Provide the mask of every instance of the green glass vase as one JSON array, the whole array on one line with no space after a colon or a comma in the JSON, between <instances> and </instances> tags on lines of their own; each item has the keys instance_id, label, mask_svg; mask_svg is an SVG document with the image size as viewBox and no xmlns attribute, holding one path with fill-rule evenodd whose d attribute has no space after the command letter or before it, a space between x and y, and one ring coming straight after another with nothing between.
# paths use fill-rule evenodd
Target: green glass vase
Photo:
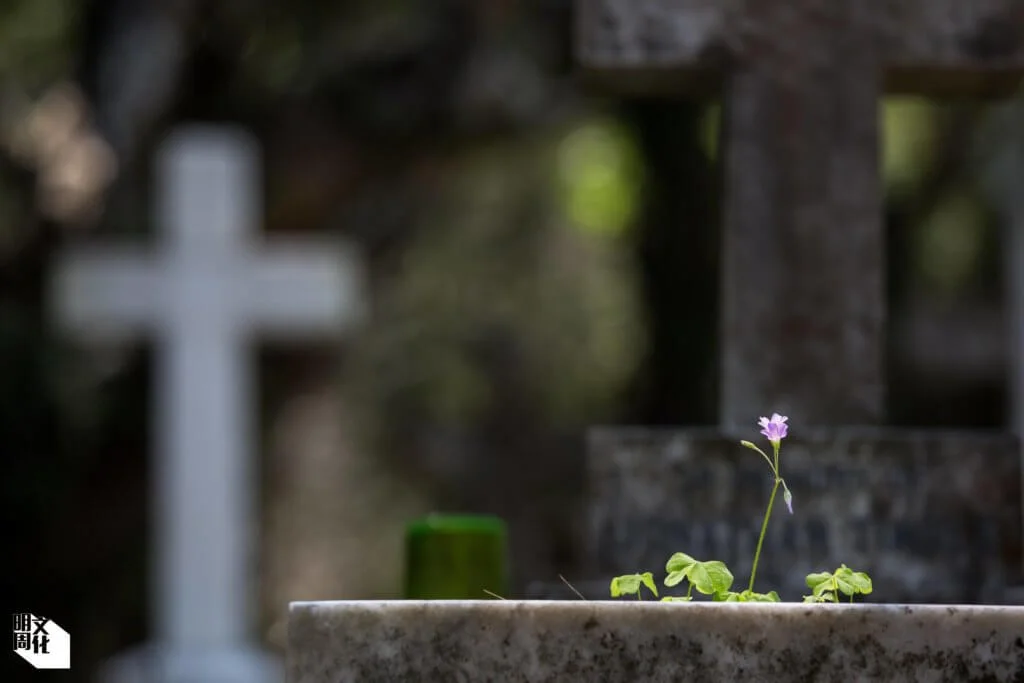
<instances>
[{"instance_id":1,"label":"green glass vase","mask_svg":"<svg viewBox=\"0 0 1024 683\"><path fill-rule=\"evenodd\" d=\"M407 599L435 600L450 599L489 599L488 591L503 597L507 597L507 533L505 523L498 517L483 515L452 515L434 514L412 522L406 529L405 595Z\"/></svg>"}]
</instances>

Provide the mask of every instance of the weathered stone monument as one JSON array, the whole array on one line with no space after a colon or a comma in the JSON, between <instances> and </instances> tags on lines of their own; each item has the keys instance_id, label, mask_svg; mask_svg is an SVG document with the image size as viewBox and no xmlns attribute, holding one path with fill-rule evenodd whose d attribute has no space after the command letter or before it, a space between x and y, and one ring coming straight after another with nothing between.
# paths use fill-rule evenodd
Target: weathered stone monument
<instances>
[{"instance_id":1,"label":"weathered stone monument","mask_svg":"<svg viewBox=\"0 0 1024 683\"><path fill-rule=\"evenodd\" d=\"M756 587L779 590L785 600L801 598L804 574L846 564L872 574L876 601L999 602L1021 571L1021 482L1017 440L1011 435L885 429L885 262L879 165L878 101L884 92L912 92L935 96L1010 95L1024 71L1024 3L1019 0L796 0L784 3L735 0L582 0L578 3L578 55L589 75L624 92L722 98L721 156L724 178L720 429L711 431L624 429L594 429L589 438L591 588L586 597L607 597L607 576L634 571L663 571L666 558L677 549L701 559L722 559L742 581L749 571L771 479L764 462L736 443L741 439L759 440L756 418L778 412L789 416L791 438L783 444L782 473L794 494L794 516L777 509L767 540Z\"/></svg>"},{"instance_id":2,"label":"weathered stone monument","mask_svg":"<svg viewBox=\"0 0 1024 683\"><path fill-rule=\"evenodd\" d=\"M259 153L253 140L236 130L198 126L175 131L162 147L156 181L159 190L157 216L162 239L157 250L127 244L83 247L63 255L55 267L54 304L59 322L77 335L97 342L148 333L157 345L153 448L153 644L112 662L106 680L128 683L245 682L281 680L280 668L253 643L251 605L255 605L253 536L259 524L253 500L256 490L253 413L255 394L247 349L256 332L269 339L331 339L347 330L361 313L361 276L357 258L342 245L313 239L261 246L252 238L260 219Z\"/></svg>"},{"instance_id":3,"label":"weathered stone monument","mask_svg":"<svg viewBox=\"0 0 1024 683\"><path fill-rule=\"evenodd\" d=\"M974 149L976 155L975 166L981 189L985 191L1001 222L1007 311L1004 317L1008 340L1010 371L1010 422L1018 437L1024 437L1024 193L1024 136L1021 132L1024 121L1024 101L1019 94L1014 100L993 108L978 128Z\"/></svg>"}]
</instances>

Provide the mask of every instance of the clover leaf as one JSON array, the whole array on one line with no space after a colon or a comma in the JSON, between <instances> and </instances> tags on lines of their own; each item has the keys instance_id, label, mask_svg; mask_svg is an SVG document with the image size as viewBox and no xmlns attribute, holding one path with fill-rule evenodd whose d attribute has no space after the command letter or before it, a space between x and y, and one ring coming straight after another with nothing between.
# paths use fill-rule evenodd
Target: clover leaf
<instances>
[{"instance_id":1,"label":"clover leaf","mask_svg":"<svg viewBox=\"0 0 1024 683\"><path fill-rule=\"evenodd\" d=\"M668 588L679 584L684 579L688 580L692 587L705 595L712 595L729 590L735 578L723 562L715 560L704 562L698 561L686 554L678 552L671 556L666 565L667 576L663 582Z\"/></svg>"},{"instance_id":2,"label":"clover leaf","mask_svg":"<svg viewBox=\"0 0 1024 683\"><path fill-rule=\"evenodd\" d=\"M834 572L820 572L807 575L806 583L813 593L809 596L804 596L804 602L838 602L839 593L849 597L851 602L856 594L866 595L871 593L873 589L872 581L866 573L853 571L844 564Z\"/></svg>"},{"instance_id":3,"label":"clover leaf","mask_svg":"<svg viewBox=\"0 0 1024 683\"><path fill-rule=\"evenodd\" d=\"M830 590L833 586L833 575L828 572L820 572L807 575L806 580L807 586L812 589L813 596L819 596L825 591Z\"/></svg>"},{"instance_id":4,"label":"clover leaf","mask_svg":"<svg viewBox=\"0 0 1024 683\"><path fill-rule=\"evenodd\" d=\"M713 599L718 602L740 602L744 603L751 602L780 602L781 600L777 592L773 591L766 594L754 592L749 590L745 590L741 592L727 591L716 594Z\"/></svg>"},{"instance_id":5,"label":"clover leaf","mask_svg":"<svg viewBox=\"0 0 1024 683\"><path fill-rule=\"evenodd\" d=\"M840 592L848 596L852 596L856 594L870 594L873 589L871 578L866 573L860 572L855 572L843 564L835 573L836 584Z\"/></svg>"},{"instance_id":6,"label":"clover leaf","mask_svg":"<svg viewBox=\"0 0 1024 683\"><path fill-rule=\"evenodd\" d=\"M651 572L647 572L640 574L631 574L619 576L612 579L610 589L611 597L619 597L627 595L636 595L638 599L642 599L641 592L641 586L646 586L657 598L658 594L657 587Z\"/></svg>"},{"instance_id":7,"label":"clover leaf","mask_svg":"<svg viewBox=\"0 0 1024 683\"><path fill-rule=\"evenodd\" d=\"M712 595L729 590L735 578L723 562L717 561L695 562L689 570L688 578L696 590L707 595Z\"/></svg>"},{"instance_id":8,"label":"clover leaf","mask_svg":"<svg viewBox=\"0 0 1024 683\"><path fill-rule=\"evenodd\" d=\"M780 597L776 591L771 591L767 594L761 593L752 593L746 590L745 593L749 593L748 598L748 602L781 602Z\"/></svg>"},{"instance_id":9,"label":"clover leaf","mask_svg":"<svg viewBox=\"0 0 1024 683\"><path fill-rule=\"evenodd\" d=\"M681 552L677 552L671 556L666 565L666 570L668 574L664 581L665 586L672 587L680 583L683 579L688 578L690 570L697 562L695 559Z\"/></svg>"}]
</instances>

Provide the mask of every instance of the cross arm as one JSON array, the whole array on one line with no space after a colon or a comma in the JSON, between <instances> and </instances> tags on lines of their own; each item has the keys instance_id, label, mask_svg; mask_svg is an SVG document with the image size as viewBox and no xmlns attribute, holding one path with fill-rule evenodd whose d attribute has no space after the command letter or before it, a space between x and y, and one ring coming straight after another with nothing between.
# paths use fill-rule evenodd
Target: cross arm
<instances>
[{"instance_id":1,"label":"cross arm","mask_svg":"<svg viewBox=\"0 0 1024 683\"><path fill-rule=\"evenodd\" d=\"M885 81L887 91L939 95L1011 95L1019 85L1024 69L1024 0L874 0L881 5L878 30L882 55L887 67Z\"/></svg>"},{"instance_id":2,"label":"cross arm","mask_svg":"<svg viewBox=\"0 0 1024 683\"><path fill-rule=\"evenodd\" d=\"M310 239L267 246L245 271L241 308L249 322L266 337L279 340L293 339L298 335L328 339L337 337L362 320L366 310L363 264L361 254L349 243Z\"/></svg>"},{"instance_id":3,"label":"cross arm","mask_svg":"<svg viewBox=\"0 0 1024 683\"><path fill-rule=\"evenodd\" d=\"M161 304L159 285L159 275L146 249L106 245L102 248L85 248L72 250L55 259L50 297L50 310L54 311L57 325L82 337L96 341L100 341L140 334L155 324Z\"/></svg>"},{"instance_id":4,"label":"cross arm","mask_svg":"<svg viewBox=\"0 0 1024 683\"><path fill-rule=\"evenodd\" d=\"M764 25L758 5L777 0L576 0L578 58L586 78L628 93L688 94L695 96L713 95L721 83L718 74L737 62L756 60L765 49L788 43L786 24ZM843 22L851 32L868 31L875 37L886 71L887 90L940 96L948 94L995 96L1013 93L1024 70L1024 0L788 0L792 22Z\"/></svg>"}]
</instances>

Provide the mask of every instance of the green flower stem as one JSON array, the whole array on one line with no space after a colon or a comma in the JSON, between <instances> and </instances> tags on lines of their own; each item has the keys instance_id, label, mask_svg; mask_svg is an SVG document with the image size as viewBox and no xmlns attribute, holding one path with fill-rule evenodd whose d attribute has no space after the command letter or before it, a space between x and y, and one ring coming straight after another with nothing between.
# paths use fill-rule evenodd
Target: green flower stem
<instances>
[{"instance_id":1,"label":"green flower stem","mask_svg":"<svg viewBox=\"0 0 1024 683\"><path fill-rule=\"evenodd\" d=\"M772 511L776 495L781 482L781 479L776 476L775 482L770 497L764 518L758 542L755 553L748 589L749 591L753 592L754 583L762 547L768 524Z\"/></svg>"},{"instance_id":2,"label":"green flower stem","mask_svg":"<svg viewBox=\"0 0 1024 683\"><path fill-rule=\"evenodd\" d=\"M748 441L740 441L741 445L747 447L763 457L777 477L777 454L776 457L776 463L773 463L772 459L754 444Z\"/></svg>"}]
</instances>

